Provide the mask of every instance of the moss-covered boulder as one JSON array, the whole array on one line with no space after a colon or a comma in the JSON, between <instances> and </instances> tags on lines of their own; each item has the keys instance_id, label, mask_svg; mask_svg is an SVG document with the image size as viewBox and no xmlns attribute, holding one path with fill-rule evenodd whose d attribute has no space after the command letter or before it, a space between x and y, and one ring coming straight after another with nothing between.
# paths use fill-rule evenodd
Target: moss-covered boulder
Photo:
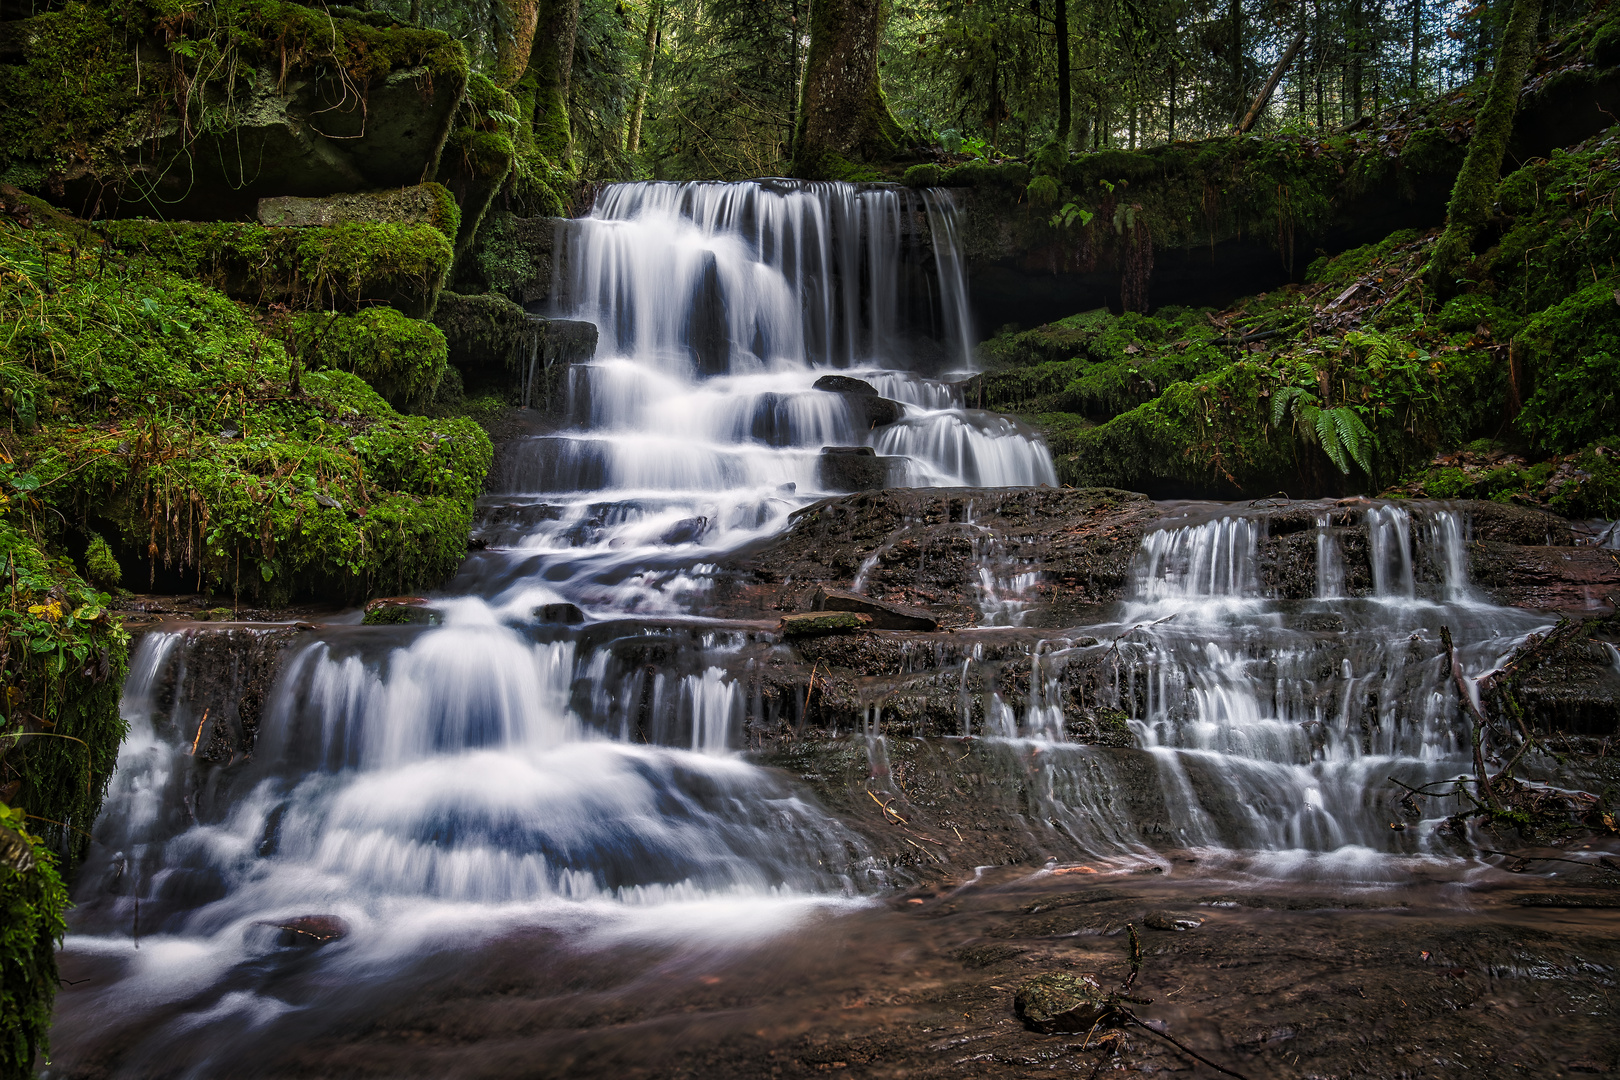
<instances>
[{"instance_id":1,"label":"moss-covered boulder","mask_svg":"<svg viewBox=\"0 0 1620 1080\"><path fill-rule=\"evenodd\" d=\"M552 217L523 217L506 210L492 210L486 215L473 245L458 258L454 274L455 291L470 295L488 292L499 294L520 305L547 300L553 292L554 251L559 229L567 227L565 222Z\"/></svg>"},{"instance_id":2,"label":"moss-covered boulder","mask_svg":"<svg viewBox=\"0 0 1620 1080\"><path fill-rule=\"evenodd\" d=\"M441 385L446 370L448 352L444 335L433 323L408 317L393 308L372 307L351 315L332 312L306 312L289 315L279 324L271 323L295 359L309 370L346 370L361 377L396 409L408 409L430 400Z\"/></svg>"},{"instance_id":3,"label":"moss-covered boulder","mask_svg":"<svg viewBox=\"0 0 1620 1080\"><path fill-rule=\"evenodd\" d=\"M112 256L76 245L71 235L14 219L0 221L0 253L24 271L0 280L0 392L19 436L13 452L18 468L37 478L42 520L61 520L69 529L100 532L116 553L126 585L206 590L278 604L302 598L339 602L430 587L445 579L465 554L474 501L489 465L492 450L486 433L469 420L401 416L355 373L295 367L281 342L263 330L251 312L212 287L173 274L160 259ZM314 237L328 230L266 230L259 226L230 227ZM435 227L420 225L443 252L449 244Z\"/></svg>"},{"instance_id":4,"label":"moss-covered boulder","mask_svg":"<svg viewBox=\"0 0 1620 1080\"><path fill-rule=\"evenodd\" d=\"M338 17L324 10L278 0L219 0L184 10L165 5L69 3L25 20L0 25L0 96L9 106L0 117L0 177L79 207L96 207L101 214L133 208L195 218L248 218L260 196L326 194L415 184L431 173L463 95L468 63L462 46L445 33L379 20Z\"/></svg>"},{"instance_id":5,"label":"moss-covered boulder","mask_svg":"<svg viewBox=\"0 0 1620 1080\"><path fill-rule=\"evenodd\" d=\"M384 191L309 197L285 196L258 200L257 218L262 225L304 227L364 224L432 225L453 242L460 226L460 210L450 192L441 184L428 183Z\"/></svg>"},{"instance_id":6,"label":"moss-covered boulder","mask_svg":"<svg viewBox=\"0 0 1620 1080\"><path fill-rule=\"evenodd\" d=\"M140 257L177 275L207 284L239 300L258 305L278 304L297 309L353 310L372 304L387 304L415 317L430 315L452 260L451 244L439 227L429 224L353 223L325 227L287 228L228 222L203 223L118 220L102 225L107 241L115 250Z\"/></svg>"}]
</instances>

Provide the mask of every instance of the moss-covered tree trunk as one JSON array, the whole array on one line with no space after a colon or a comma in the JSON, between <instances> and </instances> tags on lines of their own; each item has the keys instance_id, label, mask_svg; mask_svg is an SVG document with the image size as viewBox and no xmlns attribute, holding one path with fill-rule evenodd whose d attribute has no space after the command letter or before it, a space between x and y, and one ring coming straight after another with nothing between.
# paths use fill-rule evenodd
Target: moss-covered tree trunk
<instances>
[{"instance_id":1,"label":"moss-covered tree trunk","mask_svg":"<svg viewBox=\"0 0 1620 1080\"><path fill-rule=\"evenodd\" d=\"M801 109L792 170L795 175L810 178L837 178L845 173L849 162L877 162L893 159L900 146L901 128L890 112L877 75L878 48L886 12L884 0L812 0L810 38Z\"/></svg>"},{"instance_id":2,"label":"moss-covered tree trunk","mask_svg":"<svg viewBox=\"0 0 1620 1080\"><path fill-rule=\"evenodd\" d=\"M1512 9L1487 97L1477 119L1468 151L1454 186L1448 209L1446 228L1433 254L1427 274L1431 287L1443 297L1456 293L1458 272L1471 254L1473 242L1489 216L1522 87L1533 55L1542 0L1515 0Z\"/></svg>"},{"instance_id":3,"label":"moss-covered tree trunk","mask_svg":"<svg viewBox=\"0 0 1620 1080\"><path fill-rule=\"evenodd\" d=\"M626 148L633 155L639 151L641 129L646 100L651 84L663 12L663 0L652 0L648 9L642 65L629 121Z\"/></svg>"},{"instance_id":4,"label":"moss-covered tree trunk","mask_svg":"<svg viewBox=\"0 0 1620 1080\"><path fill-rule=\"evenodd\" d=\"M493 81L503 89L510 89L518 83L526 71L534 42L535 30L539 12L539 0L503 0L502 6L505 10L512 26L511 36L502 38L499 44Z\"/></svg>"},{"instance_id":5,"label":"moss-covered tree trunk","mask_svg":"<svg viewBox=\"0 0 1620 1080\"><path fill-rule=\"evenodd\" d=\"M579 12L579 0L539 0L532 46L527 71L518 94L519 98L533 100L533 129L535 149L548 160L563 166L572 166L572 141L568 102L572 63Z\"/></svg>"}]
</instances>

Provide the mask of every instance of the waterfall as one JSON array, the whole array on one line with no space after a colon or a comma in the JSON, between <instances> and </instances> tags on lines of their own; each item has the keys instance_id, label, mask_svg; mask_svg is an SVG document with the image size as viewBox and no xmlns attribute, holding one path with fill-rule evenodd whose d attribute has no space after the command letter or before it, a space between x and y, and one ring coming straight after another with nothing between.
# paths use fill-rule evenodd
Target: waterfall
<instances>
[{"instance_id":1,"label":"waterfall","mask_svg":"<svg viewBox=\"0 0 1620 1080\"><path fill-rule=\"evenodd\" d=\"M645 183L613 185L600 196L592 215L564 228L553 303L560 312L596 323L600 332L597 357L570 370L570 428L506 447L496 479L505 517L479 533L490 549L454 586L492 598L514 613L559 596L593 611L678 612L702 589L684 567L647 577L631 569L671 560L671 548L723 551L778 532L793 511L823 494L822 447L871 447L894 483L906 486L1032 486L1058 483L1051 455L1039 436L1007 418L965 409L954 384L971 365L971 329L954 206L948 193L844 184L761 181L744 183ZM862 394L816 388L830 370L863 381L888 403L875 421Z\"/></svg>"}]
</instances>

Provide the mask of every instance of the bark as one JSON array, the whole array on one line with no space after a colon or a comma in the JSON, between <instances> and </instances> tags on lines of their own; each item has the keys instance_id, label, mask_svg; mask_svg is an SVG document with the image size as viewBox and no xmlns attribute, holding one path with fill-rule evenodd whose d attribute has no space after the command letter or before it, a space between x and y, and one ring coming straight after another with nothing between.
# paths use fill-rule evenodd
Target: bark
<instances>
[{"instance_id":1,"label":"bark","mask_svg":"<svg viewBox=\"0 0 1620 1080\"><path fill-rule=\"evenodd\" d=\"M572 62L579 11L578 0L538 0L537 21L524 89L533 91L533 127L536 150L552 161L569 167L572 163L572 138L568 104Z\"/></svg>"},{"instance_id":2,"label":"bark","mask_svg":"<svg viewBox=\"0 0 1620 1080\"><path fill-rule=\"evenodd\" d=\"M1542 0L1515 0L1486 99L1478 115L1467 154L1454 186L1448 210L1446 229L1434 251L1427 274L1431 287L1444 298L1457 292L1457 274L1472 252L1472 245L1481 227L1488 221L1522 87L1533 56Z\"/></svg>"},{"instance_id":3,"label":"bark","mask_svg":"<svg viewBox=\"0 0 1620 1080\"><path fill-rule=\"evenodd\" d=\"M1299 53L1306 39L1306 30L1301 28L1279 61L1275 66L1266 82L1237 129L1237 135L1246 134L1252 127L1265 108L1285 72L1292 64Z\"/></svg>"},{"instance_id":4,"label":"bark","mask_svg":"<svg viewBox=\"0 0 1620 1080\"><path fill-rule=\"evenodd\" d=\"M638 153L644 108L651 82L663 10L663 0L653 0L648 14L643 56L640 76L635 95L629 123L626 147L630 154Z\"/></svg>"},{"instance_id":5,"label":"bark","mask_svg":"<svg viewBox=\"0 0 1620 1080\"><path fill-rule=\"evenodd\" d=\"M1059 117L1057 139L1060 145L1066 148L1069 143L1072 117L1069 26L1068 21L1068 0L1055 0L1055 27L1057 46L1057 68L1059 107Z\"/></svg>"},{"instance_id":6,"label":"bark","mask_svg":"<svg viewBox=\"0 0 1620 1080\"><path fill-rule=\"evenodd\" d=\"M813 177L837 176L843 162L880 162L892 159L899 149L901 130L889 109L880 85L877 66L879 42L886 14L884 0L811 0L810 37L798 131L795 138L794 175Z\"/></svg>"},{"instance_id":7,"label":"bark","mask_svg":"<svg viewBox=\"0 0 1620 1080\"><path fill-rule=\"evenodd\" d=\"M498 42L496 63L492 81L504 89L510 89L518 84L526 72L535 38L535 33L539 10L539 0L501 0L512 25L511 37L504 37Z\"/></svg>"},{"instance_id":8,"label":"bark","mask_svg":"<svg viewBox=\"0 0 1620 1080\"><path fill-rule=\"evenodd\" d=\"M1412 0L1411 44L1410 57L1409 88L1411 96L1415 101L1417 95L1420 79L1420 48L1423 5L1421 0Z\"/></svg>"},{"instance_id":9,"label":"bark","mask_svg":"<svg viewBox=\"0 0 1620 1080\"><path fill-rule=\"evenodd\" d=\"M1363 114L1363 80L1365 37L1363 29L1363 0L1356 0L1352 12L1351 67L1350 97L1353 104L1353 120L1360 120Z\"/></svg>"}]
</instances>

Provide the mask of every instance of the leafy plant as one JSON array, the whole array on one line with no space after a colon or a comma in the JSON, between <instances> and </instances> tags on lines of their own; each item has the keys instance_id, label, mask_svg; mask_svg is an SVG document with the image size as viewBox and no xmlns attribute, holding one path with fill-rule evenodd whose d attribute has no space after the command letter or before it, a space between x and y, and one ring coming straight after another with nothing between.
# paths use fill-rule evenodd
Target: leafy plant
<instances>
[{"instance_id":1,"label":"leafy plant","mask_svg":"<svg viewBox=\"0 0 1620 1080\"><path fill-rule=\"evenodd\" d=\"M1067 202L1050 218L1049 223L1052 227L1068 229L1073 227L1077 221L1082 228L1091 222L1095 216L1092 212L1081 207L1073 202Z\"/></svg>"}]
</instances>

